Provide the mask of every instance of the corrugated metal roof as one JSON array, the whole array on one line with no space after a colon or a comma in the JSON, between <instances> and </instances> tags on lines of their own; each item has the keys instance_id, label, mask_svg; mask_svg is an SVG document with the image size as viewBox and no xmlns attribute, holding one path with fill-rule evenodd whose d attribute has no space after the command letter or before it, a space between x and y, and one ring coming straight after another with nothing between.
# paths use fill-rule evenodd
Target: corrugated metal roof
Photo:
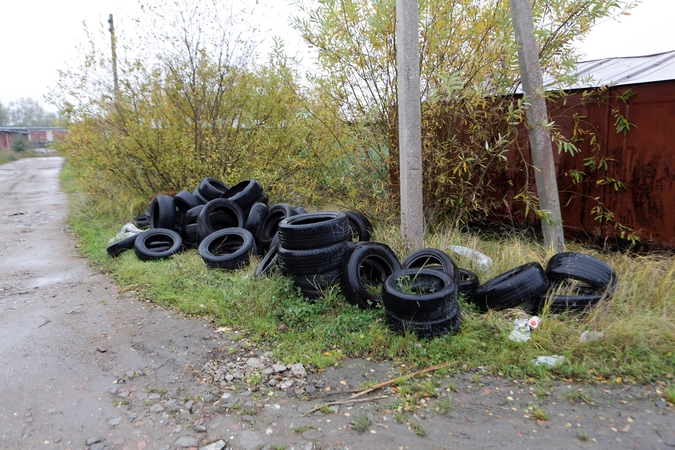
<instances>
[{"instance_id":1,"label":"corrugated metal roof","mask_svg":"<svg viewBox=\"0 0 675 450\"><path fill-rule=\"evenodd\" d=\"M623 85L675 80L675 51L643 56L610 58L581 62L577 63L576 72L579 76L579 81L573 85L565 86L557 86L552 79L544 77L544 86L548 89L556 88L569 89L578 89L611 85Z\"/></svg>"}]
</instances>

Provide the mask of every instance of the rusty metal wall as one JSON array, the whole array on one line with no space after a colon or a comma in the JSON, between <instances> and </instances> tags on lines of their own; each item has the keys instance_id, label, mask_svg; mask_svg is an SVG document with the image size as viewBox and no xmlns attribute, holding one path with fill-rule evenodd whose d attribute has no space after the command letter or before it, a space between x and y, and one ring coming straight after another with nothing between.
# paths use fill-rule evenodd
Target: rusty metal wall
<instances>
[{"instance_id":1,"label":"rusty metal wall","mask_svg":"<svg viewBox=\"0 0 675 450\"><path fill-rule=\"evenodd\" d=\"M559 152L554 144L554 150L564 225L567 236L585 236L590 239L616 239L620 234L611 222L598 223L592 210L597 204L596 197L614 214L617 221L634 229L645 245L653 247L675 248L675 80L615 87L595 93L604 100L597 102L583 101L582 91L574 91L568 97L549 104L549 113L562 134L568 137L572 135L574 115L583 116L582 126L595 133L600 150L593 151L590 134L586 134L584 142L576 142L581 152L574 156ZM495 180L508 206L501 214L501 220L518 222L522 226L532 219L521 216L523 205L512 200L527 182L535 191L533 170L524 170L523 157L531 164L527 132L523 129L519 134L520 150L513 148L508 157L510 167ZM592 181L574 185L565 173L573 169L590 172L584 165L585 157L608 158L607 170L600 170L591 176ZM615 109L635 127L625 134L616 132ZM599 177L611 177L624 183L625 189L616 190L611 184L598 185L595 180ZM635 95L625 103L617 97L630 90Z\"/></svg>"}]
</instances>

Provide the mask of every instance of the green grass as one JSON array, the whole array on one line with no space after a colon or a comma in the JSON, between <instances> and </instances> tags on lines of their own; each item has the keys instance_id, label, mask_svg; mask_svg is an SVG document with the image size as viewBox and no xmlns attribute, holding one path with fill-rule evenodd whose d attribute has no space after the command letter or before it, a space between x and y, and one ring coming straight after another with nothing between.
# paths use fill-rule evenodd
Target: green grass
<instances>
[{"instance_id":1,"label":"green grass","mask_svg":"<svg viewBox=\"0 0 675 450\"><path fill-rule=\"evenodd\" d=\"M369 419L367 415L363 414L355 417L351 423L352 429L354 429L358 434L362 434L369 429L372 424L371 420Z\"/></svg>"},{"instance_id":2,"label":"green grass","mask_svg":"<svg viewBox=\"0 0 675 450\"><path fill-rule=\"evenodd\" d=\"M416 435L423 437L425 437L428 435L428 431L418 422L413 420L411 420L408 425L409 425L410 429L414 431Z\"/></svg>"},{"instance_id":3,"label":"green grass","mask_svg":"<svg viewBox=\"0 0 675 450\"><path fill-rule=\"evenodd\" d=\"M183 252L165 261L141 262L131 250L116 258L109 258L105 251L108 242L131 217L116 217L106 212L106 208L87 202L82 195L72 195L70 227L80 238L80 249L96 266L116 280L123 290L131 291L141 298L193 315L206 317L216 325L234 328L252 345L272 350L277 358L287 363L310 363L320 368L340 362L346 356L405 362L409 370L451 361L450 374L482 367L489 373L517 378L558 379L606 382L621 376L625 382L653 382L675 372L675 321L675 265L672 258L657 256L644 257L615 253L602 253L570 243L567 249L597 256L615 268L620 280L615 296L586 315L541 313L541 326L527 343L518 343L508 340L513 318L506 312L479 313L470 305L461 300L462 328L457 336L446 336L423 342L412 335L399 336L391 333L384 324L383 309L361 310L345 301L338 287L332 288L323 299L311 304L302 297L289 279L277 273L266 279L253 278L257 260L247 268L234 272L224 272L207 268L195 250ZM482 282L530 260L545 264L551 255L539 245L518 236L484 240L475 235L448 230L437 230L426 239L426 246L447 250L450 245L460 245L476 249L491 257L496 264L486 272L479 272ZM388 243L402 261L407 255L403 252L397 224L376 226L373 241ZM564 355L566 361L552 368L533 365L531 361L539 355ZM584 330L604 331L604 339L580 344L579 337ZM456 256L458 266L478 270L469 260ZM69 187L75 183L65 170L64 176ZM430 383L424 389L429 396L433 393Z\"/></svg>"},{"instance_id":4,"label":"green grass","mask_svg":"<svg viewBox=\"0 0 675 450\"><path fill-rule=\"evenodd\" d=\"M539 420L542 421L547 421L549 418L548 411L540 407L534 407L532 411L532 415L533 419Z\"/></svg>"},{"instance_id":5,"label":"green grass","mask_svg":"<svg viewBox=\"0 0 675 450\"><path fill-rule=\"evenodd\" d=\"M666 397L667 401L671 403L671 404L675 404L675 387L671 387L666 389Z\"/></svg>"}]
</instances>

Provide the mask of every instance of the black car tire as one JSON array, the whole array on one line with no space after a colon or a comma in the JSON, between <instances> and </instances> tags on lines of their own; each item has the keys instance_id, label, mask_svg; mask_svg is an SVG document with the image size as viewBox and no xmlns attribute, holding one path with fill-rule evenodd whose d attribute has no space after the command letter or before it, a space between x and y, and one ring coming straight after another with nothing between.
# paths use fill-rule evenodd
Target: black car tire
<instances>
[{"instance_id":1,"label":"black car tire","mask_svg":"<svg viewBox=\"0 0 675 450\"><path fill-rule=\"evenodd\" d=\"M396 255L386 244L373 242L349 243L340 266L342 274L340 281L341 289L347 302L358 306L364 309L382 303L382 295L368 290L366 284L373 286L382 286L390 275L401 270L401 265Z\"/></svg>"},{"instance_id":2,"label":"black car tire","mask_svg":"<svg viewBox=\"0 0 675 450\"><path fill-rule=\"evenodd\" d=\"M177 210L184 214L189 210L193 208L202 204L202 202L190 192L183 190L177 193L174 197L174 202Z\"/></svg>"},{"instance_id":3,"label":"black car tire","mask_svg":"<svg viewBox=\"0 0 675 450\"><path fill-rule=\"evenodd\" d=\"M455 281L446 273L435 269L425 268L409 268L398 271L389 276L384 284L382 302L385 308L394 315L407 320L424 321L436 320L446 316L457 307L458 290ZM412 292L405 292L401 290L401 279L403 279ZM416 294L417 290L423 290Z\"/></svg>"},{"instance_id":4,"label":"black car tire","mask_svg":"<svg viewBox=\"0 0 675 450\"><path fill-rule=\"evenodd\" d=\"M260 263L256 268L254 273L254 277L258 278L263 277L268 277L272 270L277 264L278 259L278 255L279 243L275 243L277 244L271 246L265 255Z\"/></svg>"},{"instance_id":5,"label":"black car tire","mask_svg":"<svg viewBox=\"0 0 675 450\"><path fill-rule=\"evenodd\" d=\"M195 196L200 197L206 200L204 203L216 199L224 197L229 190L229 186L219 180L213 178L206 177L202 181L197 189L199 196L195 193Z\"/></svg>"},{"instance_id":6,"label":"black car tire","mask_svg":"<svg viewBox=\"0 0 675 450\"><path fill-rule=\"evenodd\" d=\"M224 198L228 198L240 206L243 211L247 210L263 195L263 188L257 179L249 179L241 182L233 186L225 193Z\"/></svg>"},{"instance_id":7,"label":"black car tire","mask_svg":"<svg viewBox=\"0 0 675 450\"><path fill-rule=\"evenodd\" d=\"M197 222L199 228L200 238L202 241L207 236L217 230L228 228L243 228L244 224L243 213L240 207L235 203L228 199L220 199L212 200L206 204L199 214Z\"/></svg>"},{"instance_id":8,"label":"black car tire","mask_svg":"<svg viewBox=\"0 0 675 450\"><path fill-rule=\"evenodd\" d=\"M278 232L282 247L288 250L302 250L323 247L332 245L348 240L350 231L349 222L345 214L338 212L317 212L299 215L295 215L284 219L278 224Z\"/></svg>"},{"instance_id":9,"label":"black car tire","mask_svg":"<svg viewBox=\"0 0 675 450\"><path fill-rule=\"evenodd\" d=\"M614 293L618 279L618 277L614 269L604 262L594 257L582 253L572 252L563 252L555 255L549 259L546 268L546 274L550 280L562 280L570 278L583 282L601 291L606 292L610 297Z\"/></svg>"},{"instance_id":10,"label":"black car tire","mask_svg":"<svg viewBox=\"0 0 675 450\"><path fill-rule=\"evenodd\" d=\"M385 322L390 330L398 334L404 334L408 332L415 334L421 339L431 339L448 334L453 335L457 334L461 325L461 313L457 307L456 313L431 321L423 321L409 320L399 317L385 309Z\"/></svg>"},{"instance_id":11,"label":"black car tire","mask_svg":"<svg viewBox=\"0 0 675 450\"><path fill-rule=\"evenodd\" d=\"M106 248L107 254L111 257L116 257L125 251L133 249L136 240L139 234L136 234L131 236L114 243L110 245Z\"/></svg>"},{"instance_id":12,"label":"black car tire","mask_svg":"<svg viewBox=\"0 0 675 450\"><path fill-rule=\"evenodd\" d=\"M478 287L473 293L472 301L481 311L485 312L489 309L501 310L515 307L531 299L536 298L548 288L549 281L541 265L536 262L530 262L522 265L501 274Z\"/></svg>"},{"instance_id":13,"label":"black car tire","mask_svg":"<svg viewBox=\"0 0 675 450\"><path fill-rule=\"evenodd\" d=\"M250 232L242 228L228 228L215 231L207 236L199 245L199 253L208 267L213 268L229 270L236 270L249 264L250 260L250 254L255 252L255 244L253 236Z\"/></svg>"},{"instance_id":14,"label":"black car tire","mask_svg":"<svg viewBox=\"0 0 675 450\"><path fill-rule=\"evenodd\" d=\"M134 251L139 259L145 261L164 259L180 251L182 244L182 239L176 231L170 229L156 228L139 234L134 243Z\"/></svg>"},{"instance_id":15,"label":"black car tire","mask_svg":"<svg viewBox=\"0 0 675 450\"><path fill-rule=\"evenodd\" d=\"M295 213L289 204L279 203L268 208L256 235L257 240L265 249L269 247L274 236L278 229L279 223L286 218L295 215Z\"/></svg>"},{"instance_id":16,"label":"black car tire","mask_svg":"<svg viewBox=\"0 0 675 450\"><path fill-rule=\"evenodd\" d=\"M333 245L306 250L291 250L285 249L282 244L278 249L279 255L278 263L283 274L304 275L328 271L340 267L341 262L347 248L346 242L341 242Z\"/></svg>"},{"instance_id":17,"label":"black car tire","mask_svg":"<svg viewBox=\"0 0 675 450\"><path fill-rule=\"evenodd\" d=\"M357 241L370 241L372 236L373 228L369 220L361 212L354 210L343 211L348 219L352 237L352 240Z\"/></svg>"},{"instance_id":18,"label":"black car tire","mask_svg":"<svg viewBox=\"0 0 675 450\"><path fill-rule=\"evenodd\" d=\"M152 229L158 228L169 229L174 229L176 225L176 209L173 197L161 194L156 196L152 201L150 207L149 222Z\"/></svg>"}]
</instances>

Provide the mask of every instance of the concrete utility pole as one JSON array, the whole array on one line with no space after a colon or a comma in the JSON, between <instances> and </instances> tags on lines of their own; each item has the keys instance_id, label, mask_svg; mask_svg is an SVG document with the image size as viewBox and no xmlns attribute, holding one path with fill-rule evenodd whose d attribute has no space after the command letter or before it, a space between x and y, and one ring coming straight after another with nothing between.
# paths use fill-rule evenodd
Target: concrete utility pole
<instances>
[{"instance_id":1,"label":"concrete utility pole","mask_svg":"<svg viewBox=\"0 0 675 450\"><path fill-rule=\"evenodd\" d=\"M405 246L410 250L421 249L423 245L424 225L422 185L422 155L420 77L418 18L418 0L396 0L396 24L398 107L399 117L400 186L401 208L401 230Z\"/></svg>"},{"instance_id":2,"label":"concrete utility pole","mask_svg":"<svg viewBox=\"0 0 675 450\"><path fill-rule=\"evenodd\" d=\"M534 25L530 0L510 0L510 7L516 41L518 48L518 57L523 89L531 104L526 111L531 149L534 164L535 178L540 209L549 215L542 220L542 227L545 246L557 252L564 252L564 239L559 198L550 132L546 125L548 121L548 117L545 99L543 95L543 80L539 58L538 47L534 37Z\"/></svg>"},{"instance_id":3,"label":"concrete utility pole","mask_svg":"<svg viewBox=\"0 0 675 450\"><path fill-rule=\"evenodd\" d=\"M111 36L112 63L113 74L114 80L114 90L115 100L117 100L117 96L119 89L118 82L117 67L116 44L116 40L113 19L113 15L109 13L109 17L108 21L110 26L109 29Z\"/></svg>"}]
</instances>

